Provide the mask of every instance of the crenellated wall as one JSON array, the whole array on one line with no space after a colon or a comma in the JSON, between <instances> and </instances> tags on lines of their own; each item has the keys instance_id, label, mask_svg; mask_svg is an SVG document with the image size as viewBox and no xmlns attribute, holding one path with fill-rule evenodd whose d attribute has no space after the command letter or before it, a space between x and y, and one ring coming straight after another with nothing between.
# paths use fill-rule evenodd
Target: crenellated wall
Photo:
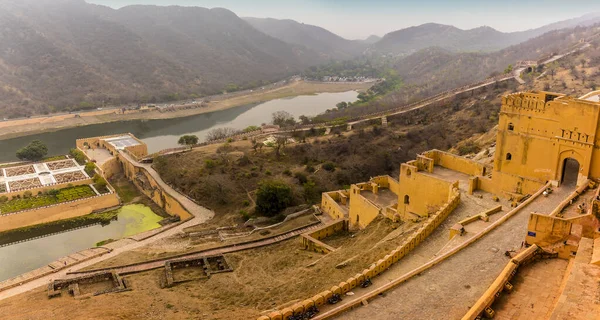
<instances>
[{"instance_id":1,"label":"crenellated wall","mask_svg":"<svg viewBox=\"0 0 600 320\"><path fill-rule=\"evenodd\" d=\"M521 187L516 185L519 181L509 176L523 177L543 183L550 181L560 184L564 178L565 159L575 159L579 164L576 180L581 183L588 177L600 178L600 166L594 165L600 158L598 137L600 132L599 120L600 112L600 103L568 97L558 93L540 92L522 92L503 97L499 120L493 178L500 191L512 191Z\"/></svg>"}]
</instances>

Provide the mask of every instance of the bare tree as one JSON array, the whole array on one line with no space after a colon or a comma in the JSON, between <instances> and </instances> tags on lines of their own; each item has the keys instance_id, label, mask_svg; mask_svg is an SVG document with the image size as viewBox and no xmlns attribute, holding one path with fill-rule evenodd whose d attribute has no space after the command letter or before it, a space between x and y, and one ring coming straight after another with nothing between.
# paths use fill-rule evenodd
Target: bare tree
<instances>
[{"instance_id":1,"label":"bare tree","mask_svg":"<svg viewBox=\"0 0 600 320\"><path fill-rule=\"evenodd\" d=\"M288 112L286 111L277 111L272 114L272 122L274 125L278 125L282 127L285 126L294 125L295 123L294 116Z\"/></svg>"},{"instance_id":2,"label":"bare tree","mask_svg":"<svg viewBox=\"0 0 600 320\"><path fill-rule=\"evenodd\" d=\"M226 127L222 128L216 128L211 130L207 133L206 140L209 141L214 141L223 139L234 135L238 133L238 130L229 127Z\"/></svg>"},{"instance_id":3,"label":"bare tree","mask_svg":"<svg viewBox=\"0 0 600 320\"><path fill-rule=\"evenodd\" d=\"M288 141L288 138L285 136L280 136L276 138L275 144L273 147L275 151L276 157L279 159L282 153L283 149L285 149L285 147Z\"/></svg>"}]
</instances>

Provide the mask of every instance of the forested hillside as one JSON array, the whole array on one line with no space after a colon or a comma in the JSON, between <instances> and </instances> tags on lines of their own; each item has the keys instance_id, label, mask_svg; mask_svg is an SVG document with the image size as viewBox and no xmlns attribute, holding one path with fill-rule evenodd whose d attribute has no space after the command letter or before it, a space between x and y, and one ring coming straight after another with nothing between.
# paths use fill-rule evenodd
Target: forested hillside
<instances>
[{"instance_id":1,"label":"forested hillside","mask_svg":"<svg viewBox=\"0 0 600 320\"><path fill-rule=\"evenodd\" d=\"M178 99L220 92L226 88L249 87L280 79L326 60L307 47L291 45L260 32L228 10L197 8L141 6L126 7L119 10L88 4L81 0L4 0L0 9L0 117L10 117L64 110L75 110L97 107L103 103L136 103Z\"/></svg>"},{"instance_id":2,"label":"forested hillside","mask_svg":"<svg viewBox=\"0 0 600 320\"><path fill-rule=\"evenodd\" d=\"M584 39L600 33L600 25L588 27L581 27L553 31L520 44L496 52L486 53L456 53L436 47L427 48L404 58L397 58L392 61L387 60L383 65L378 58L374 58L369 61L363 61L362 67L377 66L379 73L383 75L383 68L393 69L403 81L402 86L382 96L374 97L370 100L352 104L342 110L333 110L316 118L320 121L325 121L340 118L351 118L363 114L398 107L436 94L441 92L473 83L504 72L509 66L520 60L536 60L541 57L554 53L564 52ZM598 50L597 38L592 44L591 50ZM359 71L361 66L353 66Z\"/></svg>"},{"instance_id":3,"label":"forested hillside","mask_svg":"<svg viewBox=\"0 0 600 320\"><path fill-rule=\"evenodd\" d=\"M281 20L269 18L244 18L246 21L259 30L271 36L291 44L300 45L318 52L324 56L333 59L348 59L360 55L367 48L368 43L360 41L347 40L325 29L320 27L297 22L293 20Z\"/></svg>"}]
</instances>

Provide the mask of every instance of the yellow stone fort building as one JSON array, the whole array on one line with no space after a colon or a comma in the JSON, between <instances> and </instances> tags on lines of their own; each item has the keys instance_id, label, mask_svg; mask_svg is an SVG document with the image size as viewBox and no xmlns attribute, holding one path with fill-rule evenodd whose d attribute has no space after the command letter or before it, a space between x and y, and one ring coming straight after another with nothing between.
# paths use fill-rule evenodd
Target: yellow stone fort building
<instances>
[{"instance_id":1,"label":"yellow stone fort building","mask_svg":"<svg viewBox=\"0 0 600 320\"><path fill-rule=\"evenodd\" d=\"M321 209L335 219L348 218L350 228L363 228L380 214L394 220L411 220L425 218L434 213L452 198L455 193L461 190L471 194L478 189L517 202L534 193L547 183L557 186L564 184L583 184L589 179L600 178L600 103L549 92L520 92L503 97L501 106L493 167L462 157L434 149L416 156L416 160L401 164L399 180L386 176L372 178L369 182L353 184L350 189L323 193ZM450 178L446 171L456 172L464 175L463 179Z\"/></svg>"}]
</instances>

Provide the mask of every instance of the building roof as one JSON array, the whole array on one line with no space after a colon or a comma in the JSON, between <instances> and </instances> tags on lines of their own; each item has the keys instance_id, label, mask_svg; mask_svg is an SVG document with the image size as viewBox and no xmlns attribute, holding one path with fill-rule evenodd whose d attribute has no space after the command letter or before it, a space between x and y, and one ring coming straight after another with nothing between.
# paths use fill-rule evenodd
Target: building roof
<instances>
[{"instance_id":1,"label":"building roof","mask_svg":"<svg viewBox=\"0 0 600 320\"><path fill-rule=\"evenodd\" d=\"M107 142L113 146L118 150L123 150L127 147L141 145L139 144L142 144L132 137L128 135L124 135L126 136L122 136L104 139Z\"/></svg>"}]
</instances>

